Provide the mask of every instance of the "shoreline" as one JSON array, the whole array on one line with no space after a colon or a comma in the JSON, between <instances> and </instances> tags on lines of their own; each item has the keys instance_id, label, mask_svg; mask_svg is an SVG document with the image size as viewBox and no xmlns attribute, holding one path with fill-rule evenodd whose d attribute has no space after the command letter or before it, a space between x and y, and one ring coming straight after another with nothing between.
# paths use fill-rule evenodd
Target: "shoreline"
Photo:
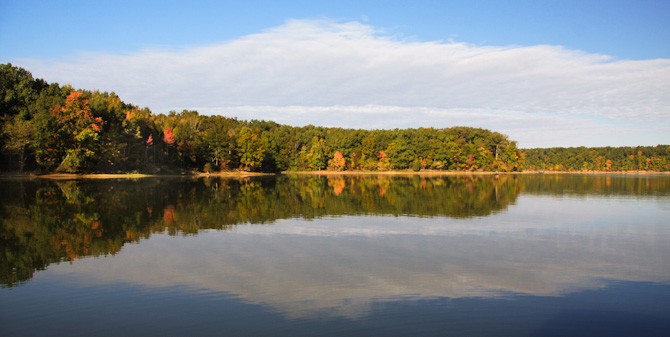
<instances>
[{"instance_id":1,"label":"shoreline","mask_svg":"<svg viewBox=\"0 0 670 337\"><path fill-rule=\"evenodd\" d=\"M65 180L78 179L129 179L152 178L173 178L177 177L186 178L216 177L241 178L261 176L284 175L319 175L324 176L347 175L351 176L362 175L394 175L449 176L464 175L469 176L500 175L554 174L601 175L670 175L670 172L650 171L542 171L534 170L514 172L476 171L438 171L434 170L408 171L337 171L324 170L320 171L283 171L279 173L241 172L231 171L210 173L198 172L178 174L151 174L129 173L88 173L80 174L58 173L37 174L33 173L0 173L0 178L35 179Z\"/></svg>"},{"instance_id":2,"label":"shoreline","mask_svg":"<svg viewBox=\"0 0 670 337\"><path fill-rule=\"evenodd\" d=\"M217 177L235 177L242 178L254 176L261 176L276 175L273 173L242 172L220 172L212 173L194 172L196 173L172 174L152 174L130 173L85 173L81 174L67 173L48 173L44 174L26 173L0 173L0 178L33 179L65 180L82 179L130 179L153 178L184 178Z\"/></svg>"},{"instance_id":3,"label":"shoreline","mask_svg":"<svg viewBox=\"0 0 670 337\"><path fill-rule=\"evenodd\" d=\"M624 171L592 171L588 170L584 171L550 171L530 170L528 171L519 172L519 173L528 174L568 174L591 175L653 175L666 175L670 174L670 171L648 171L644 170Z\"/></svg>"},{"instance_id":4,"label":"shoreline","mask_svg":"<svg viewBox=\"0 0 670 337\"><path fill-rule=\"evenodd\" d=\"M313 175L415 175L430 176L453 175L515 175L538 174L568 174L591 175L601 175L605 174L614 175L668 175L670 172L650 171L545 171L533 170L509 172L483 171L450 171L422 170L417 172L413 171L332 171L325 170L321 171L283 171L282 174Z\"/></svg>"}]
</instances>

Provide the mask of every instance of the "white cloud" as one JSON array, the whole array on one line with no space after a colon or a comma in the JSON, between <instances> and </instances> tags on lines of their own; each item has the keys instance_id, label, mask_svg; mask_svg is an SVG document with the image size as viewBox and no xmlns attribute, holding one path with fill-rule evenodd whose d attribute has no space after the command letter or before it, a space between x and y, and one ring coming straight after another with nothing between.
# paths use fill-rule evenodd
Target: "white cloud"
<instances>
[{"instance_id":1,"label":"white cloud","mask_svg":"<svg viewBox=\"0 0 670 337\"><path fill-rule=\"evenodd\" d=\"M505 133L525 146L629 145L670 143L670 59L636 61L614 60L606 56L586 53L557 46L478 46L452 42L408 42L358 22L343 23L325 20L289 20L284 25L222 43L174 50L149 49L125 54L81 53L69 58L57 60L19 60L15 63L32 71L35 76L81 88L114 91L127 102L149 107L157 113L195 108L204 113L222 113L245 119L265 119L293 125L309 124L363 128L391 128L413 126L446 127L456 125L481 126ZM648 130L649 125L653 125L660 130Z\"/></svg>"}]
</instances>

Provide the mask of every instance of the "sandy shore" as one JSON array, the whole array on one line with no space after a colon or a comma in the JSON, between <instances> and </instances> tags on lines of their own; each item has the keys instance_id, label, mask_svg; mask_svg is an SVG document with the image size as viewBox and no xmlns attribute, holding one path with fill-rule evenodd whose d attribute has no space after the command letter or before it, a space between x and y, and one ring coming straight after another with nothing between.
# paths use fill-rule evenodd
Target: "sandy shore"
<instances>
[{"instance_id":1,"label":"sandy shore","mask_svg":"<svg viewBox=\"0 0 670 337\"><path fill-rule=\"evenodd\" d=\"M450 175L494 175L496 172L473 172L451 171L423 170L417 172L409 170L403 171L333 171L323 170L321 171L288 171L282 172L282 174L313 175L418 175L427 176Z\"/></svg>"},{"instance_id":2,"label":"sandy shore","mask_svg":"<svg viewBox=\"0 0 670 337\"><path fill-rule=\"evenodd\" d=\"M467 171L450 171L428 170L422 170L417 172L409 170L403 171L325 171L293 171L281 172L285 174L324 175L414 175L429 176L452 175L496 175L494 174L505 175L534 174L617 174L640 175L663 174L670 174L670 172L642 171L534 171L510 172L478 171L473 172Z\"/></svg>"},{"instance_id":3,"label":"sandy shore","mask_svg":"<svg viewBox=\"0 0 670 337\"><path fill-rule=\"evenodd\" d=\"M81 179L135 179L157 177L161 178L164 177L245 177L256 176L275 175L268 173L242 172L223 172L209 173L195 172L197 173L173 174L140 174L136 173L104 174L97 174L93 173L89 174L68 174L58 173L42 174L26 173L20 174L16 173L12 174L1 174L0 177L7 178L40 179L62 180Z\"/></svg>"},{"instance_id":4,"label":"sandy shore","mask_svg":"<svg viewBox=\"0 0 670 337\"><path fill-rule=\"evenodd\" d=\"M138 174L134 173L120 174L65 174L59 173L43 174L25 173L21 174L17 173L10 173L0 174L2 178L41 179L63 180L76 179L135 179L153 177L223 177L238 178L257 176L266 176L277 175L272 173L226 171L226 172L205 173L199 172L179 174ZM422 170L418 172L409 170L401 171L332 171L325 170L321 171L287 171L281 172L281 174L294 175L409 175L432 176L465 175L495 175L496 172L488 171L484 172L454 171ZM499 175L540 174L588 174L597 175L601 174L624 175L670 175L670 172L642 171L531 171L524 171L520 172L498 172Z\"/></svg>"},{"instance_id":5,"label":"sandy shore","mask_svg":"<svg viewBox=\"0 0 670 337\"><path fill-rule=\"evenodd\" d=\"M648 171L641 170L639 171L524 171L519 173L526 174L598 174L627 175L665 175L670 174L670 172Z\"/></svg>"}]
</instances>

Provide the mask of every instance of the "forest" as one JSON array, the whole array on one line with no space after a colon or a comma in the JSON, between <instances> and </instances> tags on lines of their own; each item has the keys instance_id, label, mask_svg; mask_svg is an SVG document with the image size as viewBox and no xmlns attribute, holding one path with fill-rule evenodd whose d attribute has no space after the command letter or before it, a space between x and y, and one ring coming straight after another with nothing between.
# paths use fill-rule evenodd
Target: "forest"
<instances>
[{"instance_id":1,"label":"forest","mask_svg":"<svg viewBox=\"0 0 670 337\"><path fill-rule=\"evenodd\" d=\"M500 133L470 127L373 130L331 128L312 126L295 127L262 120L244 121L229 117L200 115L197 111L171 111L168 115L154 114L148 109L123 102L115 93L81 90L33 78L31 72L5 63L1 68L0 96L1 100L3 170L76 173L81 172L141 172L152 173L233 170L273 172L296 170L415 170L428 169L466 171L488 170L519 171L524 160L515 142Z\"/></svg>"},{"instance_id":2,"label":"forest","mask_svg":"<svg viewBox=\"0 0 670 337\"><path fill-rule=\"evenodd\" d=\"M524 149L523 153L525 157L524 169L540 171L599 171L610 172L633 171L648 171L665 172L670 171L670 145L658 145L656 146L620 147L599 147L589 148L585 147L561 148L546 148Z\"/></svg>"},{"instance_id":3,"label":"forest","mask_svg":"<svg viewBox=\"0 0 670 337\"><path fill-rule=\"evenodd\" d=\"M0 168L3 172L65 173L126 173L131 172L157 174L228 171L278 172L287 171L358 171L421 170L514 172L524 170L643 170L670 171L669 146L601 149L581 148L532 149L522 150L506 135L485 129L469 127L431 128L381 130L351 129L315 126L290 126L262 120L243 121L233 117L201 115L194 110L171 111L167 114L153 114L150 109L123 102L115 93L85 90L33 78L28 70L8 64L0 64Z\"/></svg>"}]
</instances>

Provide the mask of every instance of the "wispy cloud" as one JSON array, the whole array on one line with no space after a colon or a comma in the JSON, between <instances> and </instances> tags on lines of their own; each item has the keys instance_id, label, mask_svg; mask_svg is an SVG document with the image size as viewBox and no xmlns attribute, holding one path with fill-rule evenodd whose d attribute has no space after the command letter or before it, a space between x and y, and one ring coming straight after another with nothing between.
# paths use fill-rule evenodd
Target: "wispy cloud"
<instances>
[{"instance_id":1,"label":"wispy cloud","mask_svg":"<svg viewBox=\"0 0 670 337\"><path fill-rule=\"evenodd\" d=\"M171 50L150 49L124 54L81 53L65 59L51 60L16 60L16 64L26 67L38 77L83 88L115 91L127 102L149 107L158 113L185 108L243 118L268 119L292 125L310 124L362 128L390 128L414 126L446 127L456 125L485 127L508 134L525 146L628 145L670 143L670 59L636 61L616 60L604 55L590 54L557 46L481 46L452 42L425 42L407 41L362 23L321 20L289 20L283 25L255 34L216 44Z\"/></svg>"}]
</instances>

